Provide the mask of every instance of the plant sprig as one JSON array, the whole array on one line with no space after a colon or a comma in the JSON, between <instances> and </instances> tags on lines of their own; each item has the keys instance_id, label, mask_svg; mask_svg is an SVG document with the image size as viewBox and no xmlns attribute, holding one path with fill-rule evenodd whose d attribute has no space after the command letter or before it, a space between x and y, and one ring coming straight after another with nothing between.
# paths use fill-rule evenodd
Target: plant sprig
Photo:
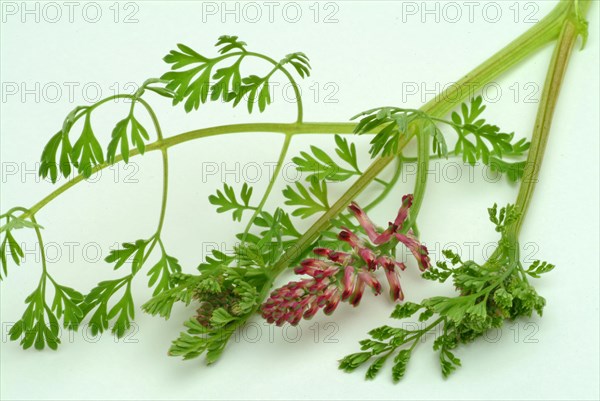
<instances>
[{"instance_id":1,"label":"plant sprig","mask_svg":"<svg viewBox=\"0 0 600 401\"><path fill-rule=\"evenodd\" d=\"M505 173L509 180L515 182L522 177L525 165L525 161L509 162L505 161L502 157L521 158L529 148L530 143L523 138L514 142L514 133L502 133L499 127L488 123L481 116L486 107L482 104L483 98L479 96L472 99L469 104L463 103L460 108L461 114L453 111L450 121L430 116L419 110L394 107L384 107L368 110L353 117L353 119L360 119L354 131L358 134L376 132L372 140L370 152L372 157L397 154L400 138L409 136L408 128L411 122L421 122L421 128L433 138L432 144L433 152L442 157L448 157L448 145L439 125L445 125L454 129L458 137L453 153L462 156L463 161L473 165L480 160L494 171Z\"/></svg>"},{"instance_id":2,"label":"plant sprig","mask_svg":"<svg viewBox=\"0 0 600 401\"><path fill-rule=\"evenodd\" d=\"M438 296L425 299L420 304L409 302L396 306L390 318L407 320L420 311L418 322L434 321L424 328L412 331L388 326L383 326L369 332L371 339L360 341L362 353L349 355L340 361L340 370L352 371L369 361L374 361L367 373L367 378L374 378L383 364L381 354L385 352L385 359L396 352L397 363L392 367L392 376L395 382L403 376L410 356L422 336L441 325L441 334L433 342L433 349L439 352L439 359L443 376L447 377L461 365L461 360L453 353L459 346L473 341L483 336L489 329L501 327L506 321L531 316L534 311L541 317L546 301L524 277L525 273L535 278L554 268L546 262L535 261L528 269L524 268L518 258L518 244L509 230L520 219L520 214L513 204L498 210L496 205L489 210L490 219L501 236L494 254L483 265L472 261L463 261L459 255L447 249L443 252L448 261L438 261L436 267L423 274L423 278L444 283L450 277L459 295L454 297Z\"/></svg>"},{"instance_id":3,"label":"plant sprig","mask_svg":"<svg viewBox=\"0 0 600 401\"><path fill-rule=\"evenodd\" d=\"M172 50L163 60L171 65L172 70L164 74L161 79L168 81L166 88L177 95L173 99L174 105L184 101L184 107L187 113L198 109L200 105L210 101L221 100L236 106L245 100L248 112L252 113L256 103L261 113L271 102L271 92L269 81L272 75L278 71L283 71L291 78L284 66L290 64L302 78L308 77L310 73L310 66L308 57L302 53L293 53L286 56L278 63L264 55L247 51L245 42L239 41L237 36L221 36L215 46L220 47L219 56L212 58L207 57L182 44L178 44L178 50ZM273 65L271 70L264 75L249 74L244 76L241 70L242 63L247 58L258 58L268 61ZM235 59L231 64L215 69L229 59Z\"/></svg>"},{"instance_id":4,"label":"plant sprig","mask_svg":"<svg viewBox=\"0 0 600 401\"><path fill-rule=\"evenodd\" d=\"M270 78L281 71L292 84L297 95L298 116L294 124L261 124L219 128L219 134L260 128L287 135L279 164L284 160L291 136L303 132L343 133L350 125L304 124L298 87L286 68L291 66L302 79L310 74L308 59L303 53L290 54L278 62L265 55L248 51L246 43L233 36L221 36L217 43L219 56L209 58L182 44L164 58L172 69L159 79L147 80L136 94L119 96L133 100L129 114L117 123L105 154L91 126L92 112L111 97L90 106L79 106L68 115L61 130L51 138L42 155L41 176L57 181L59 173L66 177L76 170L79 175L71 182L56 190L58 194L107 165L153 149L162 151L164 170L162 208L156 233L148 239L125 244L122 249L108 255L117 270L132 258L131 272L120 278L102 282L86 296L55 281L46 269L46 259L42 253L43 272L37 289L27 298L27 311L10 333L12 340L23 336L22 345L55 348L59 344L57 322L74 329L87 314L98 333L112 324L115 334L122 336L132 322L135 308L130 284L145 264L158 244L161 250L160 258L149 270L149 285L155 286L153 298L142 307L147 312L169 318L175 303L198 304L196 314L185 324L187 330L173 343L170 353L187 359L204 354L211 364L222 354L230 335L256 313L278 275L301 260L322 239L336 240L329 235L336 229L353 225L342 210L375 180L384 187L374 205L391 192L403 163L403 150L415 135L419 141L418 163L429 159L429 136L434 153L443 158L452 153L473 164L479 161L517 181L527 168L523 161L509 162L504 158L520 158L529 149L529 143L515 138L479 117L484 109L480 98L473 98L448 120L441 118L464 98L449 102L434 101L419 110L393 107L376 108L361 114L355 133L374 134L370 154L378 159L364 171L359 168L356 147L341 136L335 138L340 162L316 146L296 159L299 169L309 173L308 180L286 187L283 192L289 212L277 207L272 214L264 210L274 179L256 207L250 205L251 187L242 187L241 202L229 186L211 199L223 211L233 211L234 220L242 220L244 210L254 210L245 231L237 235L241 242L231 255L216 251L198 266L198 274L185 275L175 258L167 254L160 236L165 214L168 170L167 147L196 138L218 133L202 130L164 139L153 111L141 97L147 90L182 104L188 112L211 100L220 100L238 105L245 99L250 114L257 106L261 112L271 103ZM445 252L448 259L424 274L425 278L442 282L451 278L459 293L456 297L432 297L418 304L405 303L394 310L393 318L408 318L420 311L419 320L428 323L424 329L414 330L382 326L370 332L371 338L361 342L362 352L346 357L339 366L351 371L371 360L366 377L374 378L389 359L393 359L392 379L401 379L416 345L428 329L441 325L443 334L434 342L445 377L461 364L454 353L457 346L480 337L484 330L514 318L541 312L545 302L528 282L526 276L536 278L555 267L539 260L526 269L519 261L517 235L534 184L523 182L515 208L490 209L490 217L501 236L495 254L483 264L462 260L459 255ZM485 65L459 82L457 89L474 80L488 81L545 43L547 38L537 37L538 28L527 32ZM49 200L44 200L19 216L9 213L0 217L6 218L2 248L3 271L6 277L6 252L22 256L12 234L18 225L34 229L43 253L41 233L34 216ZM559 42L573 44L581 26L581 7L559 6L552 16L539 24L551 31L579 22L575 36L562 33ZM155 125L158 141L148 144L149 134L133 113L135 103L145 107ZM344 181L357 177L340 199L331 203L326 180ZM534 131L531 161L540 162L547 127L541 125ZM271 69L257 75L242 71L242 61L251 57L271 63ZM403 234L405 242L417 241L415 215L404 228L391 223L388 233ZM307 217L318 215L316 222L302 235L295 226L293 217ZM452 127L458 136L454 152L450 152L440 125ZM400 160L393 179L386 183L379 176L391 160ZM554 91L547 88L540 114L553 111ZM387 233L362 220L360 224L370 237ZM82 134L73 141L69 136L77 120L83 119ZM417 213L422 201L425 184L417 183L415 205ZM567 57L554 54L551 71L564 67ZM46 285L53 284L56 295L51 305L47 302ZM362 258L369 259L369 247L361 246ZM337 169L333 175L321 173L329 167ZM363 280L369 281L368 273L361 272ZM512 62L493 63L501 58ZM550 80L547 86L558 85Z\"/></svg>"}]
</instances>

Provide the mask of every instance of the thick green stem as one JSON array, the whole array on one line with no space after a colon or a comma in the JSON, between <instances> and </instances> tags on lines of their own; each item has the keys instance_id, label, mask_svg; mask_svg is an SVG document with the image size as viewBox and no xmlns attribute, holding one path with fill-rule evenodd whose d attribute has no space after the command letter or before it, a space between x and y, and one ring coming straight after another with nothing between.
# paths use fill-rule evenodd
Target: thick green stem
<instances>
[{"instance_id":1,"label":"thick green stem","mask_svg":"<svg viewBox=\"0 0 600 401\"><path fill-rule=\"evenodd\" d=\"M589 2L582 2L579 9L574 10L563 26L559 39L555 47L551 62L548 70L540 104L539 105L533 132L531 144L524 172L523 178L516 201L516 205L521 214L512 227L512 237L517 238L521 228L536 186L551 126L552 121L558 98L570 57L572 51L580 34L581 22L578 18L583 18L589 8Z\"/></svg>"}]
</instances>

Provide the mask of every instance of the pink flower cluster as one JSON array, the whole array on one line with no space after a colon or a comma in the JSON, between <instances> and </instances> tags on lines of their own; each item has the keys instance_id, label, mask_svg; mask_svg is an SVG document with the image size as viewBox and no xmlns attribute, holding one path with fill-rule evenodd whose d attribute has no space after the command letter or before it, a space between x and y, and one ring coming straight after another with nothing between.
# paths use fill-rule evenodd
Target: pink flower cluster
<instances>
[{"instance_id":1,"label":"pink flower cluster","mask_svg":"<svg viewBox=\"0 0 600 401\"><path fill-rule=\"evenodd\" d=\"M396 261L389 255L398 242L404 244L416 258L422 271L431 266L426 246L422 245L409 229L405 234L399 232L408 216L408 212L413 200L412 195L405 195L402 205L394 222L390 222L386 230L379 232L363 210L354 202L349 207L368 236L368 240L362 238L347 228L343 227L337 238L348 243L352 249L351 253L335 251L327 248L317 248L312 251L317 255L326 258L326 260L312 258L306 259L295 270L296 274L312 277L292 282L275 290L262 307L263 317L269 322L280 326L286 322L296 326L302 318L311 319L322 307L327 315L333 313L341 301L347 301L355 307L359 304L366 287L370 287L377 296L382 290L381 284L373 273L380 267L384 270L390 289L390 295L393 300L403 300L404 296L400 283L399 272L407 267L402 263Z\"/></svg>"}]
</instances>

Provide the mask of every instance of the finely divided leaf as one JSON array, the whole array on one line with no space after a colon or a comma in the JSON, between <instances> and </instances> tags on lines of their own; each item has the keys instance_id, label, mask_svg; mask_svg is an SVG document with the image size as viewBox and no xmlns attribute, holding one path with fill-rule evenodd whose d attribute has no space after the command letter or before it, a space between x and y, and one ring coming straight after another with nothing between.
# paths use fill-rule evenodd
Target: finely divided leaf
<instances>
[{"instance_id":1,"label":"finely divided leaf","mask_svg":"<svg viewBox=\"0 0 600 401\"><path fill-rule=\"evenodd\" d=\"M255 208L249 204L253 190L247 183L244 183L241 190L240 197L241 201L238 201L233 187L224 183L223 191L217 190L216 195L209 195L209 202L214 205L218 206L217 212L221 213L232 210L233 212L233 221L241 221L241 219L245 210L253 210Z\"/></svg>"}]
</instances>

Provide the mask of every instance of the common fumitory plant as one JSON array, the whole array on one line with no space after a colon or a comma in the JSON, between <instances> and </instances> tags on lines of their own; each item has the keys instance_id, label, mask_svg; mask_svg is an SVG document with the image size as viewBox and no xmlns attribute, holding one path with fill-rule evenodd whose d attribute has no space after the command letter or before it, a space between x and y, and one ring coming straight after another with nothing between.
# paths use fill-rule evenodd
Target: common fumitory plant
<instances>
[{"instance_id":1,"label":"common fumitory plant","mask_svg":"<svg viewBox=\"0 0 600 401\"><path fill-rule=\"evenodd\" d=\"M236 36L220 36L214 55L180 44L163 58L171 68L158 78L147 79L135 93L112 96L90 105L78 106L68 114L42 151L39 175L56 183L60 175L70 179L32 207L13 207L1 215L0 278L7 278L9 264L21 264L24 254L17 237L23 229L33 230L40 245L41 276L26 300L24 314L10 330L10 338L25 347L58 349L60 326L73 331L85 322L94 334L109 330L122 337L130 328L136 309L131 287L134 280L146 279L154 295L141 306L144 312L169 318L175 303L194 304L196 311L184 324L186 328L172 344L169 353L187 359L204 355L208 364L217 361L232 334L250 319L264 318L273 324L296 324L322 311L330 315L344 300L357 307L368 290L377 295L386 287L396 304L390 318L403 319L417 314L426 327L414 331L386 324L369 331L369 338L360 342L360 351L340 359L339 368L350 372L368 363L366 378L374 378L390 359L393 380L400 380L421 337L437 326L443 334L433 341L445 376L461 364L455 350L462 344L476 340L490 328L502 326L508 320L537 313L541 315L546 302L530 281L553 269L554 265L539 260L526 267L519 257L519 234L532 198L560 88L572 50L580 34L585 42L589 1L562 0L549 15L468 74L440 96L418 109L394 106L373 108L355 116L351 122L305 122L298 80L312 74L309 58L299 51L278 59L253 51ZM161 152L163 170L161 206L155 230L112 251L105 260L122 276L98 283L94 288L79 291L57 280L48 268L43 245L41 210L65 191L115 163L124 163L150 152ZM237 189L226 184L208 199L220 214L230 212L235 223L243 221L233 254L214 251L195 270L183 267L162 241L169 187L170 148L213 135L267 131L284 138L273 176L261 195L246 183ZM504 207L492 206L487 213L499 236L497 247L487 262L477 263L445 250L445 259L432 263L417 223L425 193L429 161L433 158L459 158L471 164L481 163L520 185L516 201ZM530 142L485 121L482 97L466 97L553 41L555 46L536 120ZM244 105L249 113L264 111L272 102L270 83L275 76L288 80L296 95L296 116L292 123L245 123L206 128L166 137L150 102L151 96L165 99L191 113L210 101L221 101L235 107ZM305 179L282 189L286 204L270 210L265 208L295 136L306 134L332 135L332 151L311 146L292 159ZM403 168L409 164L417 165L416 185L401 199L393 199L398 211L393 220L378 228L367 215L393 192ZM412 265L421 269L423 283L453 281L456 296L436 296L416 302L414 289L401 287L401 273ZM107 141L95 134L94 111L116 98L130 99L129 109L114 119L114 128ZM273 290L274 281L289 268L302 277ZM348 134L369 135L370 149L358 149ZM395 255L399 246L409 250L415 260L402 261ZM368 153L373 160L367 169L359 165L358 152ZM417 157L406 156L405 149L412 140L417 142ZM369 192L371 201L359 207L355 201L362 192ZM338 199L332 199L330 188L338 185L346 190ZM298 219L308 219L313 223L302 233L297 227ZM142 126L141 113L148 114L153 126ZM382 173L389 166L392 171L391 178Z\"/></svg>"},{"instance_id":2,"label":"common fumitory plant","mask_svg":"<svg viewBox=\"0 0 600 401\"><path fill-rule=\"evenodd\" d=\"M384 270L390 289L390 295L393 300L403 300L404 296L400 284L399 271L406 268L404 263L396 261L394 255L396 245L401 242L410 249L417 259L421 270L428 268L430 262L426 247L422 245L410 230L407 234L399 233L408 216L408 211L412 203L412 194L403 197L403 203L396 218L385 231L379 232L366 214L356 203L352 202L349 208L368 236L368 240L361 237L344 226L337 237L350 246L351 252L338 251L327 248L314 248L313 253L327 259L323 260L311 258L303 260L294 270L296 274L313 277L297 282L291 282L285 286L274 291L262 308L262 315L268 322L280 325L286 322L296 325L302 318L310 319L323 307L325 314L332 314L340 302L348 300L354 307L360 303L366 287L370 287L377 296L382 292L382 286L373 273L378 267Z\"/></svg>"}]
</instances>

